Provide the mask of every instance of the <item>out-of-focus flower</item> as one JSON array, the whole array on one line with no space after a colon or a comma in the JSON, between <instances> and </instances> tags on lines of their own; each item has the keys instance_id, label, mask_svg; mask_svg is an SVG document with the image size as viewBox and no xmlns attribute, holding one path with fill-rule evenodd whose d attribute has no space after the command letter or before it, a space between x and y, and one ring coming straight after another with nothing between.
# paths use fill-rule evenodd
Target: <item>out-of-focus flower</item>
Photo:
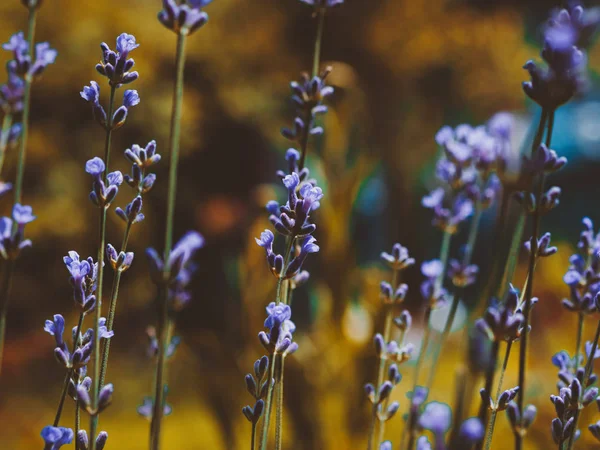
<instances>
[{"instance_id":1,"label":"out-of-focus flower","mask_svg":"<svg viewBox=\"0 0 600 450\"><path fill-rule=\"evenodd\" d=\"M208 22L208 15L200 9L209 4L213 0L192 0L179 4L174 0L163 0L163 8L158 14L158 20L167 28L178 34L191 34Z\"/></svg>"}]
</instances>

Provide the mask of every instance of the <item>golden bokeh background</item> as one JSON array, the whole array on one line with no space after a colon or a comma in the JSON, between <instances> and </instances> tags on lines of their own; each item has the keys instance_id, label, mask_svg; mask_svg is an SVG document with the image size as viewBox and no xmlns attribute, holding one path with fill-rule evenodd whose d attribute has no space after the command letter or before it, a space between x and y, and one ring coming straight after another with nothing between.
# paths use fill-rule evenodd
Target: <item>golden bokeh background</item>
<instances>
[{"instance_id":1,"label":"golden bokeh background","mask_svg":"<svg viewBox=\"0 0 600 450\"><path fill-rule=\"evenodd\" d=\"M435 257L440 239L419 199L433 183L434 134L443 124L482 123L500 109L517 114L517 147L536 115L519 87L527 75L521 65L539 54L539 26L556 3L548 1L349 0L326 17L322 61L335 67L329 80L336 88L324 125L326 132L309 154L309 167L327 193L316 219L321 253L310 261L311 283L294 298L300 350L286 365L286 450L365 449L369 412L362 386L376 375L371 336L380 326L378 286L388 276L376 257L399 239L419 262ZM171 416L165 419L163 449L247 449L250 429L240 410L249 400L243 378L263 351L256 337L265 317L264 306L272 300L275 283L253 238L269 225L262 205L282 191L273 172L282 165L287 144L278 131L292 121L288 83L311 66L315 25L310 8L294 0L216 0L206 8L210 23L189 39L176 233L195 228L204 234L208 244L199 257L200 270L192 285L194 300L177 322L182 343L169 368ZM53 419L64 374L53 358L51 338L42 331L44 320L59 312L72 324L75 319L67 273L61 261L69 249L87 255L96 253L96 211L87 198L90 182L83 169L86 160L103 152L103 135L78 91L93 78L102 40L112 45L122 31L134 34L141 46L132 54L141 77L132 87L140 91L141 103L131 111L126 126L114 134L112 160L115 169L129 170L121 152L133 144L157 139L159 152L165 152L170 114L176 37L157 22L159 0L45 0L38 17L37 39L49 41L59 52L58 60L34 86L24 197L39 218L26 230L35 246L19 260L10 311L4 367L0 384L0 449L40 449L39 431ZM560 299L569 293L562 281L584 215L600 220L597 204L600 137L592 132L598 117L598 91L593 88L586 100L578 99L557 115L556 150L571 157L572 165L556 181L566 193L560 208L544 219L543 228L552 231L561 251L540 264L535 290L541 301L534 311L528 398L540 411L526 445L527 450L551 449L550 424L554 412L548 396L555 393L556 371L549 358L562 348L573 351L576 317L560 308ZM153 384L153 362L146 357L146 327L155 322L156 314L143 251L148 246L160 247L166 196L166 163L159 164L157 187L144 199L146 220L137 226L130 244L137 258L123 280L107 380L116 385L113 405L100 417L100 428L109 432L108 449L146 449L149 426L135 411ZM461 368L463 332L452 333L430 398L452 403ZM18 0L0 1L0 41L26 26L27 13ZM475 261L483 266L479 292L493 263L493 213L475 251ZM408 340L418 345L422 332L417 267L406 275L411 288L408 303L416 322ZM512 436L503 415L495 433L494 450L513 449ZM412 379L412 365L403 366L404 380L394 392L404 412ZM594 446L585 426L600 418L595 406L583 413L581 449ZM403 424L399 414L388 424L386 437L398 442ZM117 242L124 230L114 214L109 222L108 242ZM513 352L505 387L515 385L518 352ZM592 73L600 68L599 45L589 55ZM5 178L14 177L15 152L8 156ZM124 186L116 202L123 207L130 199ZM0 200L0 212L9 212L11 196ZM64 424L73 423L72 405L66 408ZM590 338L596 318L589 319L586 335ZM520 267L515 282L521 286L525 275ZM482 383L470 383L475 393Z\"/></svg>"}]
</instances>

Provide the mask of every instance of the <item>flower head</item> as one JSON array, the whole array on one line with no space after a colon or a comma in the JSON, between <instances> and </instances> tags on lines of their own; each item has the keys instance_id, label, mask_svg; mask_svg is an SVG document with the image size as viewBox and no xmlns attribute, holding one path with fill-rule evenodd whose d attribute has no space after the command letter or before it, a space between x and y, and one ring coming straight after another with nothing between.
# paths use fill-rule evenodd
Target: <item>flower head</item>
<instances>
[{"instance_id":1,"label":"flower head","mask_svg":"<svg viewBox=\"0 0 600 450\"><path fill-rule=\"evenodd\" d=\"M138 72L130 70L134 67L134 60L129 58L129 53L139 46L134 36L126 33L123 33L116 38L116 52L111 49L104 41L101 45L102 55L102 59L100 63L96 65L96 69L100 74L108 79L110 85L117 88L124 84L128 84L136 80L139 76Z\"/></svg>"},{"instance_id":2,"label":"flower head","mask_svg":"<svg viewBox=\"0 0 600 450\"><path fill-rule=\"evenodd\" d=\"M268 333L263 331L259 333L259 339L263 346L270 352L275 352L287 355L297 350L297 344L292 342L292 336L296 328L294 322L291 321L291 306L280 303L271 302L266 308L268 316L264 323L265 327L269 329Z\"/></svg>"},{"instance_id":3,"label":"flower head","mask_svg":"<svg viewBox=\"0 0 600 450\"><path fill-rule=\"evenodd\" d=\"M41 436L44 441L45 445L44 450L57 450L63 446L72 443L74 437L74 433L72 429L63 427L45 426L41 432Z\"/></svg>"},{"instance_id":4,"label":"flower head","mask_svg":"<svg viewBox=\"0 0 600 450\"><path fill-rule=\"evenodd\" d=\"M163 8L158 14L158 20L167 28L178 34L191 34L207 23L208 19L208 15L201 9L213 0L188 0L188 3L177 4L176 0L163 0Z\"/></svg>"}]
</instances>

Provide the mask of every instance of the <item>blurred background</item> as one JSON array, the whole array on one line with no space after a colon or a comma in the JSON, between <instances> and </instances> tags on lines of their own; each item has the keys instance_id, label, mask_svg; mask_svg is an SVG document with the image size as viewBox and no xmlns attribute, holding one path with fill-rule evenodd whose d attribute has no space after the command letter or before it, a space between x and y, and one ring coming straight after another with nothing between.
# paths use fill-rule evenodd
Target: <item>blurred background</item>
<instances>
[{"instance_id":1,"label":"blurred background","mask_svg":"<svg viewBox=\"0 0 600 450\"><path fill-rule=\"evenodd\" d=\"M521 65L540 54L540 27L557 1L477 0L466 1L350 0L326 16L322 61L335 67L328 81L337 88L324 123L325 134L310 151L307 164L326 193L315 219L321 252L308 263L312 281L295 295L294 312L300 349L286 364L286 450L365 449L369 412L362 385L375 377L376 365L371 343L374 330L381 327L378 283L390 276L377 257L399 240L419 262L436 257L441 237L419 199L435 184L434 165L438 152L433 137L442 124L482 124L500 109L516 114L515 149L520 146L538 112L521 91L520 83L528 77ZM250 428L240 409L251 401L242 378L264 352L256 337L265 317L264 307L273 299L275 282L253 237L269 226L263 204L284 194L273 172L284 165L283 154L289 145L278 132L294 118L287 83L311 67L316 24L310 8L294 0L216 0L206 8L211 22L189 40L176 232L198 229L208 241L198 258L200 269L192 285L193 301L177 321L177 333L183 341L169 368L171 414L164 422L164 449L242 449L248 446ZM166 151L174 66L175 36L156 21L159 0L46 1L39 13L36 39L49 41L60 52L57 61L34 86L24 197L39 218L26 230L35 244L19 261L13 292L0 392L0 447L4 449L40 449L39 431L53 419L64 373L53 358L53 341L43 330L44 320L59 312L73 325L76 320L63 256L71 249L85 256L96 254L96 211L87 198L91 181L83 169L86 160L102 153L104 136L78 92L94 78L102 40L113 46L118 33L133 33L141 45L132 55L141 78L132 87L140 92L141 104L131 111L126 126L114 134L112 168L129 171L122 150L155 139L160 153ZM541 300L534 314L528 398L541 411L525 447L530 450L551 448L550 422L555 413L548 397L556 391L556 371L549 359L563 347L573 353L576 317L559 307L568 290L562 281L585 214L600 223L598 174L600 170L600 86L593 81L600 66L600 45L589 51L592 91L558 110L553 148L570 159L569 166L551 181L564 189L560 208L544 218L542 228L551 232L561 251L540 264L535 291ZM149 425L135 410L153 387L153 361L147 357L147 326L155 323L154 286L149 282L143 250L149 245L161 248L166 200L166 160L157 167L158 182L145 201L146 220L135 228L130 247L139 255L123 279L107 379L117 387L113 405L100 418L100 428L110 433L109 448L146 449ZM430 398L452 403L462 349L463 307ZM489 212L473 258L484 269L470 296L473 304L493 264L495 210ZM27 13L18 0L0 1L0 42L26 27ZM416 322L408 340L418 346L422 332L419 265L407 271L408 303ZM494 449L513 448L504 415L498 422ZM405 411L413 365L403 365L405 379L394 392ZM111 214L108 226L108 242L118 243L124 230L121 222ZM386 437L398 441L403 423L399 414L388 424ZM517 352L513 352L505 387L516 385ZM581 421L582 429L599 418L595 408L589 408ZM8 155L6 178L13 178L16 153ZM116 203L123 207L131 198L124 185ZM11 195L0 200L0 213L9 213ZM588 431L584 429L581 448L593 448ZM68 404L64 423L72 423L72 404ZM520 267L515 282L521 287L525 275ZM589 319L586 334L590 340L595 319Z\"/></svg>"}]
</instances>

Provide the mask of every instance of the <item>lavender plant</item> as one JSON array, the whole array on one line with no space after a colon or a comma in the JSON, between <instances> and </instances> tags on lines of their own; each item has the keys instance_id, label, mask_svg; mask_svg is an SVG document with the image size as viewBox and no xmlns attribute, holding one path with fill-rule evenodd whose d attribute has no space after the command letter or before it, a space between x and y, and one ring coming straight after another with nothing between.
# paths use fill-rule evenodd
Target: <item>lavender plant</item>
<instances>
[{"instance_id":1,"label":"lavender plant","mask_svg":"<svg viewBox=\"0 0 600 450\"><path fill-rule=\"evenodd\" d=\"M151 277L158 289L157 302L159 314L157 330L158 346L155 382L150 434L150 449L155 450L160 449L161 426L165 408L165 400L167 388L165 377L165 369L176 313L181 310L190 299L190 295L186 288L190 281L194 268L190 260L193 254L204 245L204 238L197 232L189 232L173 247L173 227L176 197L182 110L184 94L185 49L187 37L196 31L208 21L208 16L202 9L213 0L187 0L179 3L174 0L163 0L163 8L158 14L158 19L162 25L174 32L177 36L176 59L176 72L170 130L168 192L163 258L152 247L146 251L151 267Z\"/></svg>"},{"instance_id":2,"label":"lavender plant","mask_svg":"<svg viewBox=\"0 0 600 450\"><path fill-rule=\"evenodd\" d=\"M256 422L263 416L259 449L267 449L273 403L276 403L275 450L281 450L283 439L282 432L284 380L284 361L287 356L297 351L298 345L292 340L296 325L291 321L292 311L291 307L293 291L308 280L310 274L301 268L309 254L318 252L319 248L313 235L317 227L311 220L311 213L319 208L323 193L316 180L310 178L309 170L305 166L310 137L323 134L323 128L316 124L317 116L329 110L323 103L324 99L333 93L333 88L326 85L326 79L332 69L328 67L319 74L321 43L325 16L329 8L341 4L344 0L331 0L323 1L301 0L314 7L318 21L314 52L312 77L303 73L299 82L291 82L292 98L296 111L293 127L282 129L282 135L297 145L298 149L290 148L286 153L288 173L281 171L276 172L287 190L287 202L281 206L277 201L270 201L266 206L270 220L276 232L285 239L283 255L274 250L275 234L267 228L256 240L257 244L265 249L268 266L277 280L275 299L267 308L268 317L263 325L270 331L259 333L259 340L267 351L270 368L269 376L263 385L266 389L264 412L257 414L256 403L251 417L247 406L243 412L252 424L251 448L255 448Z\"/></svg>"},{"instance_id":3,"label":"lavender plant","mask_svg":"<svg viewBox=\"0 0 600 450\"><path fill-rule=\"evenodd\" d=\"M372 407L372 414L369 438L368 449L379 448L383 443L385 423L391 419L400 407L398 402L389 402L390 394L401 379L398 365L408 361L413 351L413 345L404 343L405 336L411 325L412 319L408 310L403 310L398 316L394 317L398 308L404 301L408 291L408 286L400 282L401 271L414 264L415 260L409 257L408 250L397 243L393 246L391 254L384 252L380 255L392 270L392 277L391 284L383 281L380 286L380 296L384 308L385 322L383 334L377 333L374 339L375 348L379 361L376 384L366 383L365 390ZM397 341L392 339L393 333L392 328L393 324L399 329L400 335Z\"/></svg>"},{"instance_id":4,"label":"lavender plant","mask_svg":"<svg viewBox=\"0 0 600 450\"><path fill-rule=\"evenodd\" d=\"M27 37L21 31L13 35L8 42L3 45L3 49L11 52L13 57L7 64L8 82L0 87L0 102L4 115L0 137L0 176L7 148L19 144L17 170L14 188L13 220L3 216L0 231L2 238L0 253L2 257L0 271L0 374L1 372L6 329L7 314L14 268L21 249L31 245L31 242L23 238L24 225L30 221L23 223L17 219L15 212L25 208L30 211L31 207L22 206L22 193L26 154L32 82L42 75L48 65L54 63L57 53L47 42L35 44L35 27L38 8L41 6L41 0L23 0L22 2L29 12ZM0 181L0 196L9 191L14 185ZM21 114L20 124L16 119L17 114ZM31 54L34 48L36 54Z\"/></svg>"}]
</instances>

